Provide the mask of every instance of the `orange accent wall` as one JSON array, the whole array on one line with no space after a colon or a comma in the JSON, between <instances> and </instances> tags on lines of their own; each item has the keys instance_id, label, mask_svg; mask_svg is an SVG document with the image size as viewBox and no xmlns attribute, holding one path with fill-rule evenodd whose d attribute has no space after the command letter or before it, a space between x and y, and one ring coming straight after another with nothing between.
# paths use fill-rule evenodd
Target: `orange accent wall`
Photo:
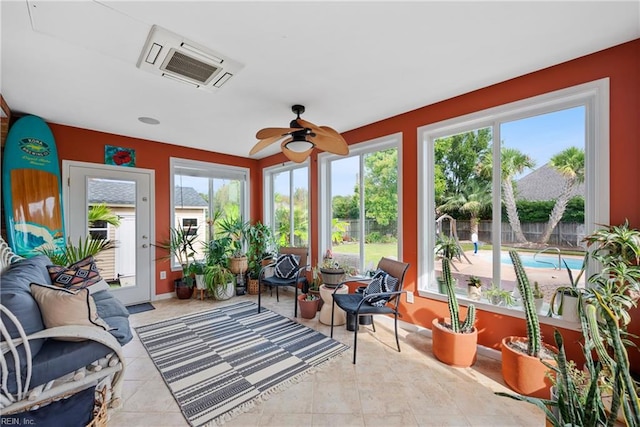
<instances>
[{"instance_id":1,"label":"orange accent wall","mask_svg":"<svg viewBox=\"0 0 640 427\"><path fill-rule=\"evenodd\" d=\"M418 221L417 212L418 180L417 128L422 126L602 78L610 78L610 222L617 225L627 217L634 228L640 227L640 182L636 173L640 158L640 38L621 45L421 108L355 129L342 134L350 145L399 132L403 134L402 151L402 225L404 232L402 238L402 259L411 265L406 277L405 289L417 293L417 255L418 245L416 232ZM501 339L506 336L526 334L525 321L498 314L478 310L479 344L499 350ZM403 321L430 328L432 318L447 315L446 303L418 297L413 304L403 304ZM317 197L318 184L315 157L312 157L311 166L312 179L311 194L312 241L317 255L318 251ZM579 332L560 329L567 344L569 358L582 361L581 348L576 344L582 336ZM279 155L261 160L260 166L265 167L283 161L283 156ZM640 352L630 349L630 357L636 370L640 370ZM553 328L543 324L542 331L546 341L553 344ZM640 334L640 321L635 318L631 331Z\"/></svg>"},{"instance_id":2,"label":"orange accent wall","mask_svg":"<svg viewBox=\"0 0 640 427\"><path fill-rule=\"evenodd\" d=\"M634 228L640 227L640 187L637 172L640 156L640 38L621 45L402 114L343 133L348 143L352 144L399 132L403 134L402 153L403 208L401 221L404 231L402 242L402 258L411 265L406 277L406 289L417 293L417 235L412 231L417 229L418 164L417 159L417 127L606 77L610 78L610 219L612 224L622 223L627 217ZM156 170L156 239L162 238L169 226L169 157L173 156L249 167L251 171L251 216L253 220L262 219L262 168L287 161L281 153L258 161L254 160L59 125L51 124L58 146L60 159L104 163L104 144L135 148L138 167ZM525 321L478 310L479 344L498 349L500 341L504 336L525 334ZM414 304L403 304L403 320L428 328L433 318L445 315L447 310L445 303L417 297ZM317 156L313 153L310 163L311 236L313 263L317 262L318 246ZM580 361L579 332L562 330L569 347L568 356ZM159 278L159 270L168 268L158 262L156 269L156 295L172 291L172 276L162 282ZM636 370L640 370L640 352L630 349L630 358ZM551 327L543 326L543 335L551 343L553 331ZM635 315L632 331L640 336L640 323Z\"/></svg>"},{"instance_id":3,"label":"orange accent wall","mask_svg":"<svg viewBox=\"0 0 640 427\"><path fill-rule=\"evenodd\" d=\"M262 190L261 173L256 160L216 153L169 144L161 143L50 123L51 128L56 142L60 159L104 164L104 145L119 146L134 149L136 153L136 167L155 170L155 228L156 240L160 241L167 237L170 226L170 182L169 157L175 157L245 167L250 169L250 218L259 218L261 214L261 202L255 202L261 199ZM173 292L173 280L180 277L180 272L171 272L168 261L164 262L158 261L154 272L156 280L155 295ZM158 273L162 270L168 271L167 279L161 280ZM160 258L164 254L158 253L155 258Z\"/></svg>"}]
</instances>

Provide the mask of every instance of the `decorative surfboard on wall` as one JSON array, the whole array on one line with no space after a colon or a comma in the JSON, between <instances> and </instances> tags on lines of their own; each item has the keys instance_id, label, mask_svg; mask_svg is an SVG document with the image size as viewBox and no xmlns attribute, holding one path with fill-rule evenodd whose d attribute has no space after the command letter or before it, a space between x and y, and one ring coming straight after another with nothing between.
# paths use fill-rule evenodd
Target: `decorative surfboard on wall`
<instances>
[{"instance_id":1,"label":"decorative surfboard on wall","mask_svg":"<svg viewBox=\"0 0 640 427\"><path fill-rule=\"evenodd\" d=\"M9 130L7 137L3 158L2 187L7 229L7 236L9 244L15 253L25 257L36 255L38 248L45 246L63 247L66 241L64 228L60 171L57 151L53 135L47 124L39 117L31 115L18 119Z\"/></svg>"}]
</instances>

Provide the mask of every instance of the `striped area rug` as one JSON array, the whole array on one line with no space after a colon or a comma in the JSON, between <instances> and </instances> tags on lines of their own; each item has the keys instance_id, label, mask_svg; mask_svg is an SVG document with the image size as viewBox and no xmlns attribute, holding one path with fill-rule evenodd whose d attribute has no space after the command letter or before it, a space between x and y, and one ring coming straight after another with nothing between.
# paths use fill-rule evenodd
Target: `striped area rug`
<instances>
[{"instance_id":1,"label":"striped area rug","mask_svg":"<svg viewBox=\"0 0 640 427\"><path fill-rule=\"evenodd\" d=\"M257 314L257 305L251 302L241 302L136 328L138 335L174 396L187 420L194 426L218 424L249 409L264 396L286 387L319 366L345 351L349 347L318 332L263 308L261 313Z\"/></svg>"}]
</instances>

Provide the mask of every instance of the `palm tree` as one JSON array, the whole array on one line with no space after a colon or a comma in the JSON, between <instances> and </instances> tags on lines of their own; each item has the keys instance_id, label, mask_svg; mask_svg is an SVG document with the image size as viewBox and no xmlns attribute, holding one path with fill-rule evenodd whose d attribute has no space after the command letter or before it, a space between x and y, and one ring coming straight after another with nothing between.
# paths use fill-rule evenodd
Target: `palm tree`
<instances>
[{"instance_id":1,"label":"palm tree","mask_svg":"<svg viewBox=\"0 0 640 427\"><path fill-rule=\"evenodd\" d=\"M104 221L110 224L115 227L118 227L120 224L120 217L115 213L104 203L99 203L91 206L88 212L88 221L90 225L97 221Z\"/></svg>"},{"instance_id":2,"label":"palm tree","mask_svg":"<svg viewBox=\"0 0 640 427\"><path fill-rule=\"evenodd\" d=\"M451 195L445 198L445 203L439 206L439 210L446 212L453 209L457 209L470 215L470 230L471 234L478 233L479 216L483 209L491 206L492 199L490 187L489 183L479 183L476 181L470 181L462 188L461 192Z\"/></svg>"},{"instance_id":3,"label":"palm tree","mask_svg":"<svg viewBox=\"0 0 640 427\"><path fill-rule=\"evenodd\" d=\"M526 169L530 169L535 167L535 161L529 156L514 148L509 148L501 147L501 177L502 199L507 211L508 221L515 235L516 241L520 243L527 243L527 239L523 234L518 214L513 186L513 177L521 173ZM479 170L482 175L491 177L493 168L492 149L487 154L482 157Z\"/></svg>"},{"instance_id":4,"label":"palm tree","mask_svg":"<svg viewBox=\"0 0 640 427\"><path fill-rule=\"evenodd\" d=\"M547 243L553 231L562 218L568 203L576 186L584 181L585 173L585 155L584 150L574 147L569 147L551 158L549 164L561 174L565 179L564 185L561 194L559 195L549 216L549 220L541 237L539 242L543 244Z\"/></svg>"}]
</instances>

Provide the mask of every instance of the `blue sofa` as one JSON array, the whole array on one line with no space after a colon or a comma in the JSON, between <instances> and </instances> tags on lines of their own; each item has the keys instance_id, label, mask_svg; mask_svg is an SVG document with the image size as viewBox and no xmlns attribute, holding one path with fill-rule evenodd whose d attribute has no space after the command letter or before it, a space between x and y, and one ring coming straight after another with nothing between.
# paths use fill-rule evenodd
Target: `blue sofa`
<instances>
[{"instance_id":1,"label":"blue sofa","mask_svg":"<svg viewBox=\"0 0 640 427\"><path fill-rule=\"evenodd\" d=\"M7 378L2 386L0 405L3 415L25 411L64 396L71 395L90 386L107 386L109 406L116 407L120 404L121 383L124 370L124 359L121 346L133 339L128 319L129 313L119 300L114 297L109 290L100 290L92 294L98 314L108 325L108 331L101 328L85 326L59 326L45 329L39 306L31 292L31 284L52 285L47 266L52 263L47 256L40 255L27 259L18 259L14 256L6 255L7 245L1 241L3 251L0 280L0 297L2 322L6 329L2 334L2 362L0 369L1 378ZM28 350L23 343L28 342Z\"/></svg>"}]
</instances>

